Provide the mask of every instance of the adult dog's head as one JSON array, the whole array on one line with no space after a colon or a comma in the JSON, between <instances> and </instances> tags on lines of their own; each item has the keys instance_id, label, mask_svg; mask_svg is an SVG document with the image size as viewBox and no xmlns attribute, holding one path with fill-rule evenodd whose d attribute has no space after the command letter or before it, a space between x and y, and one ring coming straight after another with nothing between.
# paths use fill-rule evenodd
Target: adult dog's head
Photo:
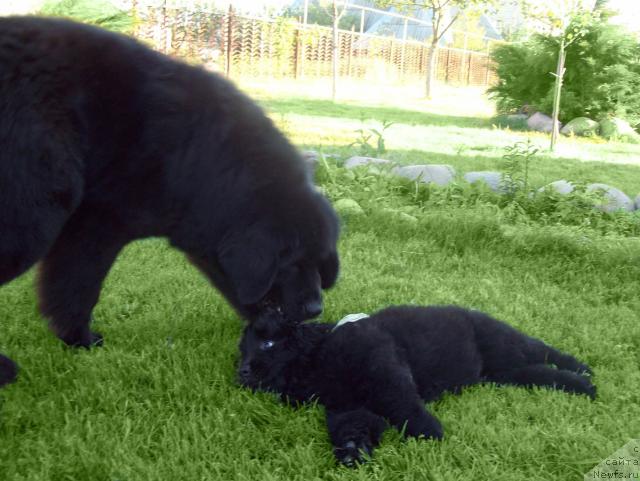
<instances>
[{"instance_id":1,"label":"adult dog's head","mask_svg":"<svg viewBox=\"0 0 640 481\"><path fill-rule=\"evenodd\" d=\"M285 204L279 199L264 199L264 203L254 203L250 212L244 212L230 227L217 245L215 260L191 256L192 261L206 272L217 287L243 318L251 322L270 319L279 323L296 323L318 316L323 310L322 290L332 287L338 277L339 261L336 246L339 233L339 224L334 211L325 198L310 187L299 192L290 203Z\"/></svg>"}]
</instances>

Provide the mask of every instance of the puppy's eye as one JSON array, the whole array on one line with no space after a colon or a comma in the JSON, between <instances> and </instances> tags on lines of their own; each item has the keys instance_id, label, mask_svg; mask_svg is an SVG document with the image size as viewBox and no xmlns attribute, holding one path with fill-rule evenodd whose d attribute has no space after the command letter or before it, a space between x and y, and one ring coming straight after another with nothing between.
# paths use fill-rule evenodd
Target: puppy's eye
<instances>
[{"instance_id":1,"label":"puppy's eye","mask_svg":"<svg viewBox=\"0 0 640 481\"><path fill-rule=\"evenodd\" d=\"M267 350L271 349L274 345L275 344L274 341L270 340L266 340L261 342L260 347L261 350Z\"/></svg>"}]
</instances>

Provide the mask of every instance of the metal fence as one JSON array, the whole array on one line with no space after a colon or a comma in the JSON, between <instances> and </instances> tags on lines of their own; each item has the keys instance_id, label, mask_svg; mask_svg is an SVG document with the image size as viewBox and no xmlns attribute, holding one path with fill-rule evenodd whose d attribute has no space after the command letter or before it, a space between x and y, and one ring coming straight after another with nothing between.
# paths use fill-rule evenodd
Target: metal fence
<instances>
[{"instance_id":1,"label":"metal fence","mask_svg":"<svg viewBox=\"0 0 640 481\"><path fill-rule=\"evenodd\" d=\"M175 55L220 71L231 77L254 77L285 78L324 77L332 75L332 32L330 28L306 25L284 18L273 20L236 15L231 7L226 13L212 12L200 9L142 6L134 4L137 21L136 36L150 42L158 49L168 54ZM371 81L406 82L424 78L428 51L427 43L372 35L353 30L340 30L339 35L340 76ZM453 48L438 48L436 79L454 85L488 86L496 80L488 51L478 52Z\"/></svg>"}]
</instances>

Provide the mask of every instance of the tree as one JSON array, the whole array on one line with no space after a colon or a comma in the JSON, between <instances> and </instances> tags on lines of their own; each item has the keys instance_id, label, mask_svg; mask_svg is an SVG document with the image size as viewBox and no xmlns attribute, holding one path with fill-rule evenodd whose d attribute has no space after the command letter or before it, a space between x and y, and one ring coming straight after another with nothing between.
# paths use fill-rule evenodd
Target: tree
<instances>
[{"instance_id":1,"label":"tree","mask_svg":"<svg viewBox=\"0 0 640 481\"><path fill-rule=\"evenodd\" d=\"M559 119L565 122L580 116L598 120L613 116L624 118L633 124L640 122L640 46L635 35L606 20L606 16L587 24L577 23L570 24L569 31L576 27L584 32L579 38L566 46L566 73L563 78L562 99L559 110ZM554 99L554 77L548 73L557 69L557 63L560 39L555 35L537 33L525 42L498 45L492 52L498 78L498 83L489 89L490 96L497 101L498 112L511 114L526 105L533 109L552 114Z\"/></svg>"},{"instance_id":2,"label":"tree","mask_svg":"<svg viewBox=\"0 0 640 481\"><path fill-rule=\"evenodd\" d=\"M348 6L349 2L345 1L341 9L338 5L338 0L332 0L331 19L332 17L332 51L333 49L332 58L333 67L332 78L332 100L335 102L337 98L337 80L339 73L339 23Z\"/></svg>"},{"instance_id":3,"label":"tree","mask_svg":"<svg viewBox=\"0 0 640 481\"><path fill-rule=\"evenodd\" d=\"M589 0L550 0L542 4L533 0L525 0L523 4L531 16L547 25L552 35L558 38L559 45L557 65L555 75L554 99L552 116L553 122L553 128L551 137L550 150L553 151L559 135L559 123L558 119L559 113L563 81L565 73L566 47L581 37L585 32L585 27L598 13L592 13L589 7L593 2Z\"/></svg>"},{"instance_id":4,"label":"tree","mask_svg":"<svg viewBox=\"0 0 640 481\"><path fill-rule=\"evenodd\" d=\"M437 49L440 41L446 33L458 19L466 13L472 12L483 12L494 3L494 0L377 0L377 5L381 7L393 7L410 12L419 9L430 9L432 13L431 19L432 31L427 57L425 77L425 98L430 99L433 95L437 54Z\"/></svg>"},{"instance_id":5,"label":"tree","mask_svg":"<svg viewBox=\"0 0 640 481\"><path fill-rule=\"evenodd\" d=\"M120 32L129 33L133 30L134 20L130 13L117 7L111 0L46 0L39 11L40 15L59 16L73 18L80 21L96 25L108 29Z\"/></svg>"}]
</instances>

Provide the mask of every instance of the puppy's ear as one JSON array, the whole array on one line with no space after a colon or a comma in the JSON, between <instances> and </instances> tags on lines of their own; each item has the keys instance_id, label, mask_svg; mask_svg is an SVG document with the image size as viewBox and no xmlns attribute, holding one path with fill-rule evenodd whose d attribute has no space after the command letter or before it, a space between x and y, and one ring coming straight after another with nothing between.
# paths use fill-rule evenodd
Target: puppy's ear
<instances>
[{"instance_id":1,"label":"puppy's ear","mask_svg":"<svg viewBox=\"0 0 640 481\"><path fill-rule=\"evenodd\" d=\"M218 249L218 260L223 271L230 280L240 303L244 305L255 304L264 297L271 287L277 274L279 262L278 250L273 239L265 231L258 229L250 229L244 232L231 234L222 241Z\"/></svg>"},{"instance_id":2,"label":"puppy's ear","mask_svg":"<svg viewBox=\"0 0 640 481\"><path fill-rule=\"evenodd\" d=\"M320 275L321 281L321 285L322 289L326 289L332 287L336 281L338 276L339 270L339 260L338 256L336 252L331 252L329 256L322 260L319 266L318 270Z\"/></svg>"}]
</instances>

